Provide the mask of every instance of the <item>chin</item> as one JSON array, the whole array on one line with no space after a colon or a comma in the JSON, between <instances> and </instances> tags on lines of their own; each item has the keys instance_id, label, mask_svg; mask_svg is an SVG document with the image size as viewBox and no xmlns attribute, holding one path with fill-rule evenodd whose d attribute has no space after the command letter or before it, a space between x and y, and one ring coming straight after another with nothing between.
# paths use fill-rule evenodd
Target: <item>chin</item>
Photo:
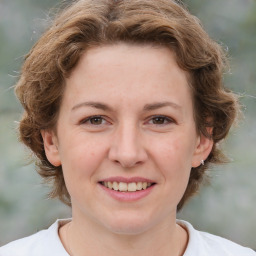
<instances>
[{"instance_id":1,"label":"chin","mask_svg":"<svg viewBox=\"0 0 256 256\"><path fill-rule=\"evenodd\" d=\"M144 216L139 216L138 213L134 215L124 216L120 216L116 217L116 215L106 226L106 221L105 224L106 228L116 234L129 235L137 235L146 231L152 226L154 225L151 220L150 220Z\"/></svg>"}]
</instances>

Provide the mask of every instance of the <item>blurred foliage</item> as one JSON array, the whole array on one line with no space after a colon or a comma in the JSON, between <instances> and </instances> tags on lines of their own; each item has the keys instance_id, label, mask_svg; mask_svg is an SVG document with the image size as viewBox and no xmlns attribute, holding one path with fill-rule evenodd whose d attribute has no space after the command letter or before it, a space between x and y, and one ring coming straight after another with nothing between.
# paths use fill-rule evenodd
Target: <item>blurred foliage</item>
<instances>
[{"instance_id":1,"label":"blurred foliage","mask_svg":"<svg viewBox=\"0 0 256 256\"><path fill-rule=\"evenodd\" d=\"M256 154L256 120L255 116L256 104L256 9L256 1L252 0L186 0L185 3L191 12L200 18L204 27L208 33L228 50L231 62L231 72L227 72L225 79L227 86L241 95L241 101L244 106L244 118L241 122L240 126L232 130L231 134L224 147L229 156L234 159L232 163L226 166L221 166L210 171L212 178L212 185L204 187L199 195L193 199L182 211L178 216L192 222L199 229L223 236L249 247L256 247L256 223L255 219L256 205L255 174ZM0 245L12 240L32 233L48 226L56 219L70 216L70 209L55 200L46 199L47 188L41 184L41 180L35 172L33 164L26 165L28 153L26 149L17 141L15 120L19 120L22 110L14 95L12 87L18 79L20 66L26 54L47 26L49 19L49 10L62 2L55 0L0 0L0 156Z\"/></svg>"}]
</instances>

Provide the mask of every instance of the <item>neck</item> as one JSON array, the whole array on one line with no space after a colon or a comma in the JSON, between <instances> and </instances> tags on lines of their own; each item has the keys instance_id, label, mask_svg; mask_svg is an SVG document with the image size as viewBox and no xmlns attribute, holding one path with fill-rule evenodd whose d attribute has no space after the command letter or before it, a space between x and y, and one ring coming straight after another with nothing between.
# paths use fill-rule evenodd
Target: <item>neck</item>
<instances>
[{"instance_id":1,"label":"neck","mask_svg":"<svg viewBox=\"0 0 256 256\"><path fill-rule=\"evenodd\" d=\"M167 219L169 221L164 221L145 231L138 234L116 234L94 223L87 220L88 219L82 221L74 216L73 217L72 221L61 228L60 233L60 237L65 248L71 256L82 256L86 251L86 255L95 256L105 255L106 256L126 256L130 255L137 256L152 255L167 256L182 256L187 245L188 236L186 231L183 228L176 224L176 220Z\"/></svg>"}]
</instances>

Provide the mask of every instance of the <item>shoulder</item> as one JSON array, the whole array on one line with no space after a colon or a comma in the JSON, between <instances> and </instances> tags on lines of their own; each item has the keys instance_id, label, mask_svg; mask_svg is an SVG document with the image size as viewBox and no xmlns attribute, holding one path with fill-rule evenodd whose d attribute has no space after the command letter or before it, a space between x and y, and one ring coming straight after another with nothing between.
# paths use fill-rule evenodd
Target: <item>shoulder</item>
<instances>
[{"instance_id":1,"label":"shoulder","mask_svg":"<svg viewBox=\"0 0 256 256\"><path fill-rule=\"evenodd\" d=\"M61 256L68 256L68 255L61 243L59 238L58 233L59 226L62 221L58 220L51 226L47 230L43 230L33 235L14 241L0 248L0 256L35 256L33 255L42 256L48 255Z\"/></svg>"},{"instance_id":2,"label":"shoulder","mask_svg":"<svg viewBox=\"0 0 256 256\"><path fill-rule=\"evenodd\" d=\"M251 249L241 246L231 241L218 236L213 235L208 233L195 230L191 224L187 222L178 220L177 223L183 227L188 231L189 235L189 240L186 252L185 252L184 256L203 256L207 255L208 256L214 256L218 255L219 256L256 256L256 252Z\"/></svg>"},{"instance_id":3,"label":"shoulder","mask_svg":"<svg viewBox=\"0 0 256 256\"><path fill-rule=\"evenodd\" d=\"M37 250L40 252L45 243L47 243L47 238L48 230L44 230L37 233L27 237L11 242L4 246L0 248L0 256L9 256L14 255L21 256L25 255L29 256L33 254L35 250ZM41 255L39 252L38 256ZM34 255L38 255L36 254L34 254Z\"/></svg>"}]
</instances>

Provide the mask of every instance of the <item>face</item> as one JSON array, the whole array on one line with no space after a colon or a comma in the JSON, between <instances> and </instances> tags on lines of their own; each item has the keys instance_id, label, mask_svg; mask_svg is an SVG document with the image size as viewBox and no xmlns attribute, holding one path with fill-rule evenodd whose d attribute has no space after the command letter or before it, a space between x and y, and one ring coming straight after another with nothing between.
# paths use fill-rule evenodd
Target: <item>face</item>
<instances>
[{"instance_id":1,"label":"face","mask_svg":"<svg viewBox=\"0 0 256 256\"><path fill-rule=\"evenodd\" d=\"M57 134L47 130L42 132L47 156L50 162L55 165L62 165L66 185L71 197L72 203L73 219L86 221L101 228L117 233L138 233L164 225L176 219L176 208L187 186L191 167L197 167L202 159L206 159L211 149L212 142L204 137L197 134L193 117L192 95L187 80L187 74L178 67L173 54L170 49L150 46L137 46L126 44L119 44L92 48L85 53L67 81L57 125Z\"/></svg>"}]
</instances>

